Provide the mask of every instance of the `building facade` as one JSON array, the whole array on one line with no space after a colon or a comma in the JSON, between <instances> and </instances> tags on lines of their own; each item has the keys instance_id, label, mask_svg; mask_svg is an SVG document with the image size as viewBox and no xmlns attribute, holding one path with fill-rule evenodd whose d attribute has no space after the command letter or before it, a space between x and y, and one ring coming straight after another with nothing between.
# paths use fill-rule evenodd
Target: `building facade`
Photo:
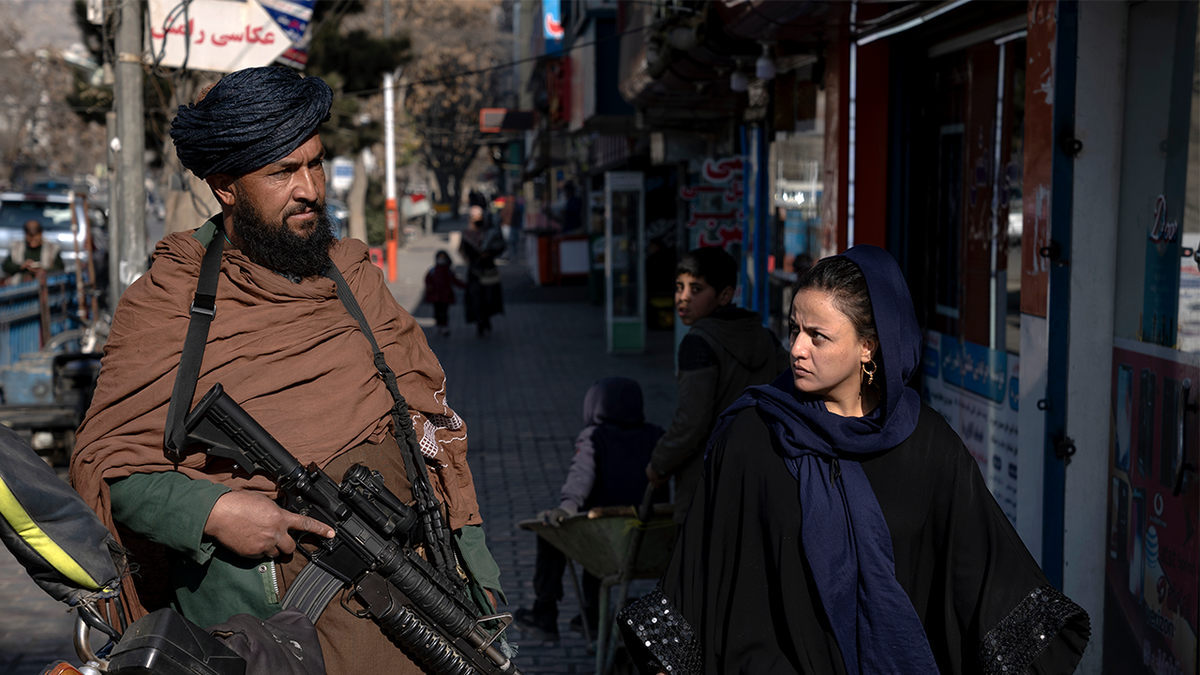
<instances>
[{"instance_id":1,"label":"building facade","mask_svg":"<svg viewBox=\"0 0 1200 675\"><path fill-rule=\"evenodd\" d=\"M563 0L569 30L560 57L570 62L574 99L561 132L563 175L593 188L609 168L642 170L660 191L646 200L647 216L678 254L698 246L723 245L743 262L741 302L779 327L790 303L786 283L808 262L863 242L887 248L903 267L926 338L920 389L925 400L951 421L976 459L993 493L1050 579L1089 611L1094 632L1079 673L1197 673L1197 607L1200 600L1200 458L1200 257L1200 60L1197 49L1198 3L1191 1L1130 2L1016 1L789 3L753 0L617 2ZM599 111L614 92L628 108L613 117Z\"/></svg>"}]
</instances>

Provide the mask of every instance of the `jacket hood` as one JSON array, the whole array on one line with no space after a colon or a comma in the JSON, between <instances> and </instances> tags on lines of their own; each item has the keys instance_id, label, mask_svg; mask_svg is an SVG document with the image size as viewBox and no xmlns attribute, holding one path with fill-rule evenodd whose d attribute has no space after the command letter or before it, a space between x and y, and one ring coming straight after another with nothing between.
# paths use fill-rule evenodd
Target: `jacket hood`
<instances>
[{"instance_id":1,"label":"jacket hood","mask_svg":"<svg viewBox=\"0 0 1200 675\"><path fill-rule=\"evenodd\" d=\"M637 426L644 423L643 396L640 386L637 381L627 378L614 376L599 380L590 387L585 396L583 414L585 426L597 426L609 422L623 427Z\"/></svg>"},{"instance_id":2,"label":"jacket hood","mask_svg":"<svg viewBox=\"0 0 1200 675\"><path fill-rule=\"evenodd\" d=\"M777 351L777 340L769 330L764 330L759 314L737 307L727 307L718 310L712 314L697 321L692 325L692 330L698 330L708 334L727 350L739 364L752 371L762 368L770 361L775 359Z\"/></svg>"}]
</instances>

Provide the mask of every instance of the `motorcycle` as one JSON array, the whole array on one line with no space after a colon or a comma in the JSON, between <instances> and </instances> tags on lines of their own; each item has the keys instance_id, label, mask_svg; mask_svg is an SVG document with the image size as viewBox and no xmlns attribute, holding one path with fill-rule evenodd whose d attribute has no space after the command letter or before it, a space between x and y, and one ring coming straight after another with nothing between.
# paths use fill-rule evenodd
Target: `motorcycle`
<instances>
[{"instance_id":1,"label":"motorcycle","mask_svg":"<svg viewBox=\"0 0 1200 675\"><path fill-rule=\"evenodd\" d=\"M80 664L56 663L44 670L50 675L174 675L179 674L246 675L246 660L223 642L168 608L160 610L127 625L120 599L121 582L128 565L124 551L82 498L13 430L0 425L0 539L26 569L33 581L54 599L71 607L76 613L74 644ZM107 640L100 648L93 649L92 631L99 631Z\"/></svg>"}]
</instances>

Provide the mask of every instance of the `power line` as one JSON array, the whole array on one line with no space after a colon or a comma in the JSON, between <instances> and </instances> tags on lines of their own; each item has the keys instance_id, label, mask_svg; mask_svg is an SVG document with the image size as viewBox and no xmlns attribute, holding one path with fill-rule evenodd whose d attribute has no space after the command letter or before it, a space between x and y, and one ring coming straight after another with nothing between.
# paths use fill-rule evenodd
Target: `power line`
<instances>
[{"instance_id":1,"label":"power line","mask_svg":"<svg viewBox=\"0 0 1200 675\"><path fill-rule=\"evenodd\" d=\"M472 70L462 71L438 77L415 81L407 83L406 87L411 88L415 85L436 84L460 77L485 73L508 68L520 64L537 61L550 56L543 54L528 57L489 67ZM655 28L667 21L663 19L638 28L626 30L616 34L596 39L590 42L574 43L567 49L562 50L565 55L576 49L599 44L631 34L637 33ZM345 96L360 96L383 92L382 88L374 88L342 93Z\"/></svg>"}]
</instances>

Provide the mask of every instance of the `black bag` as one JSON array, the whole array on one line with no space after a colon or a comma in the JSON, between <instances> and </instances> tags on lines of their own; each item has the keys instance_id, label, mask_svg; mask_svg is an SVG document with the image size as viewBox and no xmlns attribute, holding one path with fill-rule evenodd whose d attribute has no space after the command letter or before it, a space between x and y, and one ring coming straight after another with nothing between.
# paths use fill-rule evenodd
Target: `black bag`
<instances>
[{"instance_id":1,"label":"black bag","mask_svg":"<svg viewBox=\"0 0 1200 675\"><path fill-rule=\"evenodd\" d=\"M247 614L237 614L224 623L203 629L169 608L163 608L141 618L128 628L110 655L108 672L112 675L142 675L149 672L158 675L324 675L325 668L319 640L314 626L305 614L295 609L285 610L264 621Z\"/></svg>"},{"instance_id":2,"label":"black bag","mask_svg":"<svg viewBox=\"0 0 1200 675\"><path fill-rule=\"evenodd\" d=\"M144 675L150 673L157 675L251 675L244 658L206 631L169 608L163 608L147 615L131 624L109 656L108 674L113 675Z\"/></svg>"},{"instance_id":3,"label":"black bag","mask_svg":"<svg viewBox=\"0 0 1200 675\"><path fill-rule=\"evenodd\" d=\"M246 660L246 675L324 675L325 669L321 647L315 627L307 615L298 609L284 609L264 622L249 614L239 614L230 618L227 622L209 627L208 631Z\"/></svg>"},{"instance_id":4,"label":"black bag","mask_svg":"<svg viewBox=\"0 0 1200 675\"><path fill-rule=\"evenodd\" d=\"M478 272L478 277L479 283L483 286L491 286L498 285L501 281L501 275L498 269L494 267L480 269Z\"/></svg>"}]
</instances>

